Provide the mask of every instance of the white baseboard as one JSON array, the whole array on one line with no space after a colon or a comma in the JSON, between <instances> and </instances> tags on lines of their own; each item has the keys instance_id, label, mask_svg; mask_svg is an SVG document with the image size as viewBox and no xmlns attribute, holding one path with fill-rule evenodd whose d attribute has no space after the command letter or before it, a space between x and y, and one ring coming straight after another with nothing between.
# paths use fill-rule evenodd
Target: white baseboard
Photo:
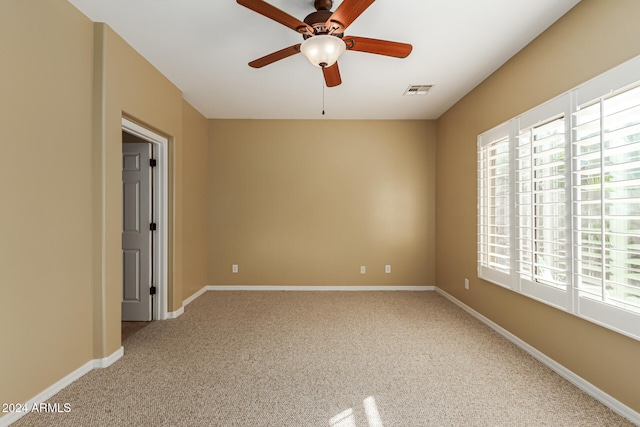
<instances>
[{"instance_id":1,"label":"white baseboard","mask_svg":"<svg viewBox=\"0 0 640 427\"><path fill-rule=\"evenodd\" d=\"M181 307L177 310L172 312L167 312L166 318L164 318L168 320L170 319L174 319L178 317L184 313L184 307L185 306Z\"/></svg>"},{"instance_id":2,"label":"white baseboard","mask_svg":"<svg viewBox=\"0 0 640 427\"><path fill-rule=\"evenodd\" d=\"M621 416L627 419L633 423L640 426L640 414L595 386L546 355L525 342L516 336L441 289L436 287L435 291L443 296L479 320L516 345L546 366L589 395L597 400Z\"/></svg>"},{"instance_id":3,"label":"white baseboard","mask_svg":"<svg viewBox=\"0 0 640 427\"><path fill-rule=\"evenodd\" d=\"M209 285L204 288L208 291L434 291L436 286L282 286L260 285Z\"/></svg>"},{"instance_id":4,"label":"white baseboard","mask_svg":"<svg viewBox=\"0 0 640 427\"><path fill-rule=\"evenodd\" d=\"M26 402L26 407L30 408L37 404L45 402L72 383L94 369L106 368L114 363L124 355L124 350L121 346L116 352L102 359L94 359L87 362L79 368L69 374L34 397ZM12 412L0 418L0 427L9 426L28 413L26 412Z\"/></svg>"},{"instance_id":5,"label":"white baseboard","mask_svg":"<svg viewBox=\"0 0 640 427\"><path fill-rule=\"evenodd\" d=\"M95 369L102 368L106 368L110 366L118 360L124 355L124 348L122 345L118 350L109 356L101 359L93 359L93 368Z\"/></svg>"},{"instance_id":6,"label":"white baseboard","mask_svg":"<svg viewBox=\"0 0 640 427\"><path fill-rule=\"evenodd\" d=\"M196 299L200 296L205 292L207 291L207 286L203 286L200 290L195 293L183 301L183 307L187 306L190 303Z\"/></svg>"}]
</instances>

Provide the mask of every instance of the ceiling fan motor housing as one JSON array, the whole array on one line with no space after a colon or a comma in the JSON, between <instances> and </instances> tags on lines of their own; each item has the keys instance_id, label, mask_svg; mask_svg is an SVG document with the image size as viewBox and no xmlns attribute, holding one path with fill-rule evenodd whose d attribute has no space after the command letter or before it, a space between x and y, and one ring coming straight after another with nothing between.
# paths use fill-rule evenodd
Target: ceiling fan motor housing
<instances>
[{"instance_id":1,"label":"ceiling fan motor housing","mask_svg":"<svg viewBox=\"0 0 640 427\"><path fill-rule=\"evenodd\" d=\"M316 10L329 10L332 8L333 4L333 0L315 0L314 2L314 6Z\"/></svg>"},{"instance_id":2,"label":"ceiling fan motor housing","mask_svg":"<svg viewBox=\"0 0 640 427\"><path fill-rule=\"evenodd\" d=\"M314 31L314 35L307 34L303 34L303 38L306 39L313 36L329 34L329 30L326 26L326 23L333 13L330 10L333 4L333 0L315 0L314 4L316 11L308 15L304 20L305 23L312 27ZM341 32L332 35L342 38L343 34ZM333 27L337 27L337 23L333 22Z\"/></svg>"}]
</instances>

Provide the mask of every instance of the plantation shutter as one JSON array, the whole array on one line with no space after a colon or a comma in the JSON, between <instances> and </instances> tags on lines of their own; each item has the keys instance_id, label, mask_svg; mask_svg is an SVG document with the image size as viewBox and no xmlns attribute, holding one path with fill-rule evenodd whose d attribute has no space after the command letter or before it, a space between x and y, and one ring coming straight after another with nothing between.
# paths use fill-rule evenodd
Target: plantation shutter
<instances>
[{"instance_id":1,"label":"plantation shutter","mask_svg":"<svg viewBox=\"0 0 640 427\"><path fill-rule=\"evenodd\" d=\"M478 140L478 273L480 277L505 286L510 286L511 261L510 224L510 149L508 127L504 126L481 135Z\"/></svg>"},{"instance_id":2,"label":"plantation shutter","mask_svg":"<svg viewBox=\"0 0 640 427\"><path fill-rule=\"evenodd\" d=\"M569 105L569 96L563 96L541 105L520 116L517 120L517 132L515 140L515 222L517 289L521 292L566 310L570 309L569 280L568 267L570 263L568 223L569 219L568 188L570 177L568 173L570 155L567 132L569 127L565 112Z\"/></svg>"},{"instance_id":3,"label":"plantation shutter","mask_svg":"<svg viewBox=\"0 0 640 427\"><path fill-rule=\"evenodd\" d=\"M590 105L583 105L575 114L575 141L574 204L576 229L574 238L577 263L575 271L575 279L581 296L625 308L638 310L640 306L640 86L602 99Z\"/></svg>"},{"instance_id":4,"label":"plantation shutter","mask_svg":"<svg viewBox=\"0 0 640 427\"><path fill-rule=\"evenodd\" d=\"M596 101L579 105L574 115L573 202L574 220L574 259L573 280L579 296L577 314L614 329L640 338L640 323L636 317L640 309L640 86L608 94Z\"/></svg>"}]
</instances>

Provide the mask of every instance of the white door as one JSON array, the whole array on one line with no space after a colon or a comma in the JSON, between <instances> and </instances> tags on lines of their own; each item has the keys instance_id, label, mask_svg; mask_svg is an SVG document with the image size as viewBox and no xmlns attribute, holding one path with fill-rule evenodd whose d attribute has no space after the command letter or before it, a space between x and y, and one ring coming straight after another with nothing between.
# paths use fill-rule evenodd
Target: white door
<instances>
[{"instance_id":1,"label":"white door","mask_svg":"<svg viewBox=\"0 0 640 427\"><path fill-rule=\"evenodd\" d=\"M123 187L123 231L122 235L123 271L122 320L129 321L152 321L152 293L154 293L152 255L152 224L153 220L152 203L152 176L150 162L152 151L152 143L124 143L123 148L123 169L122 173Z\"/></svg>"}]
</instances>

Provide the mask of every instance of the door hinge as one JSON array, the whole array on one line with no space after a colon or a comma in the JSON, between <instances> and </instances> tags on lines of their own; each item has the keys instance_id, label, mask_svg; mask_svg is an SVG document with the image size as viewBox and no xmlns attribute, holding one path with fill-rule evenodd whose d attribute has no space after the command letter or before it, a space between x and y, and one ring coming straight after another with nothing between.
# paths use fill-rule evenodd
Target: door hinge
<instances>
[{"instance_id":1,"label":"door hinge","mask_svg":"<svg viewBox=\"0 0 640 427\"><path fill-rule=\"evenodd\" d=\"M150 289L150 295L155 295L156 293L156 288L155 286L151 286Z\"/></svg>"},{"instance_id":2,"label":"door hinge","mask_svg":"<svg viewBox=\"0 0 640 427\"><path fill-rule=\"evenodd\" d=\"M155 167L157 166L157 162L156 159L150 159L150 163L149 161L150 167Z\"/></svg>"},{"instance_id":3,"label":"door hinge","mask_svg":"<svg viewBox=\"0 0 640 427\"><path fill-rule=\"evenodd\" d=\"M156 231L157 227L156 223L150 223L150 230L152 231Z\"/></svg>"}]
</instances>

